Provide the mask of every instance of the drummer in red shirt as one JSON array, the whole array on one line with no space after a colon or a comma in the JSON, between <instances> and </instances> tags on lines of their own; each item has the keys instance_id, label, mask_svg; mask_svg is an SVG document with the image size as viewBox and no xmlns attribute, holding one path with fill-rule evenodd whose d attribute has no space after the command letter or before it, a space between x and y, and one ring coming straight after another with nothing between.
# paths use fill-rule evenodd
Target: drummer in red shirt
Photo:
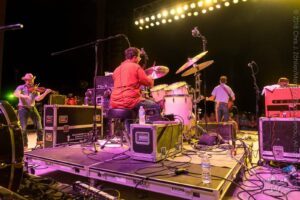
<instances>
[{"instance_id":1,"label":"drummer in red shirt","mask_svg":"<svg viewBox=\"0 0 300 200\"><path fill-rule=\"evenodd\" d=\"M147 76L143 68L139 64L141 59L140 55L141 53L139 49L135 47L130 47L125 50L125 60L117 67L113 73L114 87L112 91L110 102L111 108L123 108L132 109L137 112L142 105L145 110L150 109L155 109L160 114L160 106L152 100L146 99L142 97L140 89L141 86L153 87L154 83L154 80Z\"/></svg>"}]
</instances>

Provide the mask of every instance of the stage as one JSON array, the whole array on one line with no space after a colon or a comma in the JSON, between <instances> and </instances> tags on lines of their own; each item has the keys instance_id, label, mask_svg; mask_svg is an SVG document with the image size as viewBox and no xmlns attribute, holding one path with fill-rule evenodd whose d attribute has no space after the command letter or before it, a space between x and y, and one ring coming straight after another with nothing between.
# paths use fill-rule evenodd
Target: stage
<instances>
[{"instance_id":1,"label":"stage","mask_svg":"<svg viewBox=\"0 0 300 200\"><path fill-rule=\"evenodd\" d=\"M86 177L92 180L98 180L149 191L186 199L221 199L226 193L229 187L241 169L245 157L242 151L237 155L235 159L231 159L231 165L227 166L214 159L220 159L222 156L225 161L229 159L228 155L225 150L220 156L215 153L211 153L212 175L212 184L203 184L201 177L200 155L204 152L193 149L187 145L185 145L184 155L179 154L174 157L155 163L144 161L134 160L130 158L130 152L127 147L106 147L102 150L95 152L89 147L85 147L81 145L68 146L45 149L40 149L25 153L25 160L28 171L35 174L35 166L48 166L61 171Z\"/></svg>"}]
</instances>

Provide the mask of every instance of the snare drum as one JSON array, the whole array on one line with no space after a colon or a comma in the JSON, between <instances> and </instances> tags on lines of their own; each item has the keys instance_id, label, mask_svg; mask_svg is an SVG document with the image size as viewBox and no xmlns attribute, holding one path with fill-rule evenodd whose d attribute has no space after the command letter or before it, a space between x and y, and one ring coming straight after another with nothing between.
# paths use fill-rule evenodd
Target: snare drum
<instances>
[{"instance_id":1,"label":"snare drum","mask_svg":"<svg viewBox=\"0 0 300 200\"><path fill-rule=\"evenodd\" d=\"M151 94L155 102L159 102L164 99L165 93L166 93L164 89L169 85L165 84L159 84L161 85L154 86L154 87L150 89Z\"/></svg>"},{"instance_id":2,"label":"snare drum","mask_svg":"<svg viewBox=\"0 0 300 200\"><path fill-rule=\"evenodd\" d=\"M172 84L165 88L166 94L167 95L189 95L188 86L186 82L182 81L183 82L176 82Z\"/></svg>"}]
</instances>

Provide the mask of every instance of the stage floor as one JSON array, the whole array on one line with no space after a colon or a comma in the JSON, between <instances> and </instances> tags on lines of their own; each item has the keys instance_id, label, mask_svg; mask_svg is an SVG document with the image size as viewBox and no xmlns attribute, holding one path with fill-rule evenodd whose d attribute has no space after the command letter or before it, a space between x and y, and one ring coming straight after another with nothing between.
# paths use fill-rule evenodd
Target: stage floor
<instances>
[{"instance_id":1,"label":"stage floor","mask_svg":"<svg viewBox=\"0 0 300 200\"><path fill-rule=\"evenodd\" d=\"M242 189L249 191L254 194L255 199L285 199L294 200L298 199L300 192L287 181L287 175L280 172L280 167L258 167L252 170L251 175L242 173L238 174L242 170L241 164L244 160L244 153L240 152L236 157L231 158L226 151L219 153L217 151L209 153L212 155L211 162L213 179L211 185L206 185L202 184L201 177L200 156L204 151L195 150L190 145L185 146L184 155L179 155L157 163L133 160L130 157L130 153L127 148L114 147L114 148L107 147L100 151L95 153L91 147L83 147L79 145L60 147L49 149L40 149L25 153L25 158L28 162L30 171L38 175L59 179L63 182L68 180L71 185L73 180L78 180L84 178L85 181L93 180L106 186L119 189L123 199L143 199L147 200L160 199L249 199L249 194ZM245 142L248 146L252 146L252 163L256 163L259 157L258 152L257 132L244 131L238 134L238 138L243 138ZM187 170L188 174L175 175L174 171L179 168L183 168ZM284 182L288 183L287 187L275 185L270 183L271 179L281 183ZM35 134L31 134L29 138L29 147L34 147ZM233 184L231 182L237 177L241 178Z\"/></svg>"},{"instance_id":2,"label":"stage floor","mask_svg":"<svg viewBox=\"0 0 300 200\"><path fill-rule=\"evenodd\" d=\"M107 147L102 150L95 153L91 148L79 145L68 146L45 149L40 149L25 153L25 160L29 167L38 165L55 167L58 170L86 177L93 179L115 183L126 186L160 193L167 195L188 199L221 199L228 189L231 183L241 168L241 164L238 162L243 162L243 153L239 154L237 161L232 160L232 167L214 165L213 158L217 155L212 155L212 180L211 184L203 184L201 178L201 168L199 160L200 151L194 150L189 150L189 156L185 155L179 155L171 160L165 160L155 163L144 161L134 160L130 158L130 153L126 147ZM181 169L186 170L181 174L175 175ZM191 157L190 161L186 161L187 157ZM227 153L222 156L228 157ZM191 156L195 157L193 162Z\"/></svg>"}]
</instances>

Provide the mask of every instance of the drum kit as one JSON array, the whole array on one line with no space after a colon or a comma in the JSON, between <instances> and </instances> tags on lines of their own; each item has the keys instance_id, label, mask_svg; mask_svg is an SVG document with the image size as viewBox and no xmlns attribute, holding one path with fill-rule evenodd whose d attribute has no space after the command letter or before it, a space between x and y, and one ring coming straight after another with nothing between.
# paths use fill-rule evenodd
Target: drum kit
<instances>
[{"instance_id":1,"label":"drum kit","mask_svg":"<svg viewBox=\"0 0 300 200\"><path fill-rule=\"evenodd\" d=\"M211 60L198 64L196 64L198 60L205 56L209 52L205 51L189 59L176 71L176 75L182 72L185 72L180 76L185 77L193 74L195 77L195 90L189 90L188 84L184 81L176 82L170 85L164 84L157 85L150 89L150 93L154 101L158 103L163 106L163 112L165 115L170 114L174 114L175 118L182 122L184 126L191 126L191 120L197 121L197 104L201 100L200 87L201 82L200 77L200 71L211 65L215 61ZM145 72L149 77L153 79L157 79L165 76L169 72L169 68L165 66L154 66L145 70ZM194 108L194 113L192 112Z\"/></svg>"}]
</instances>

